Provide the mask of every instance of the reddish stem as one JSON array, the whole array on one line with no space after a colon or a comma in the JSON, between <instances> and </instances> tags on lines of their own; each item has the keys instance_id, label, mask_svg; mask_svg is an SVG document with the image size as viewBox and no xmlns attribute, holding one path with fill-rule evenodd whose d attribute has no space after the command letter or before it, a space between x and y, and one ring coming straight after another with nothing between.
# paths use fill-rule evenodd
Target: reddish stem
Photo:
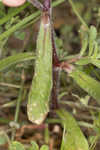
<instances>
[{"instance_id":1,"label":"reddish stem","mask_svg":"<svg viewBox=\"0 0 100 150\"><path fill-rule=\"evenodd\" d=\"M59 76L59 73L57 69L56 71L56 68L59 63L59 62L56 52L56 48L54 38L54 33L53 28L51 23L51 29L52 31L51 35L52 39L51 38L52 42L52 61L53 59L52 64L53 64L52 67L53 73L52 71L53 81L53 85L51 97L51 105L50 106L51 110L54 110L58 108L58 103L57 92L57 88ZM52 23L52 15L51 17L52 13L51 4L51 0L45 0L44 3L44 11L47 11L50 18L50 20Z\"/></svg>"},{"instance_id":2,"label":"reddish stem","mask_svg":"<svg viewBox=\"0 0 100 150\"><path fill-rule=\"evenodd\" d=\"M56 69L59 64L59 60L56 52L56 47L54 39L54 32L52 29L52 42L53 54L52 52L53 56L52 54L53 59L53 63L52 61L53 65L52 68L53 66L53 86L52 90L51 105L51 110L54 110L58 108L58 94L57 90L58 86L57 88L59 80L59 71L60 70Z\"/></svg>"}]
</instances>

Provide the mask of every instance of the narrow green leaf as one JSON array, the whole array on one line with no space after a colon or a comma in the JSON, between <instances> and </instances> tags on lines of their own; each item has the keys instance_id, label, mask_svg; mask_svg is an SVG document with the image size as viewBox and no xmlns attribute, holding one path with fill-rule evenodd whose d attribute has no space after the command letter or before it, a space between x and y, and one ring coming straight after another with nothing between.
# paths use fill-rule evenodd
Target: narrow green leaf
<instances>
[{"instance_id":1,"label":"narrow green leaf","mask_svg":"<svg viewBox=\"0 0 100 150\"><path fill-rule=\"evenodd\" d=\"M49 147L47 145L43 145L40 149L41 150L49 150Z\"/></svg>"},{"instance_id":2,"label":"narrow green leaf","mask_svg":"<svg viewBox=\"0 0 100 150\"><path fill-rule=\"evenodd\" d=\"M83 35L82 43L82 47L80 52L80 56L83 56L86 50L87 50L88 42L88 35L89 34L85 33Z\"/></svg>"},{"instance_id":3,"label":"narrow green leaf","mask_svg":"<svg viewBox=\"0 0 100 150\"><path fill-rule=\"evenodd\" d=\"M64 132L62 141L61 148L60 150L89 150L88 142L87 141L79 127L76 121L71 114L66 111L62 109L62 110L57 111L57 113L61 119L61 122L64 128Z\"/></svg>"},{"instance_id":4,"label":"narrow green leaf","mask_svg":"<svg viewBox=\"0 0 100 150\"><path fill-rule=\"evenodd\" d=\"M81 65L86 65L90 63L91 63L91 58L87 57L83 57L85 58L82 58L76 62L76 64Z\"/></svg>"},{"instance_id":5,"label":"narrow green leaf","mask_svg":"<svg viewBox=\"0 0 100 150\"><path fill-rule=\"evenodd\" d=\"M91 62L92 64L99 68L100 68L100 60L96 59L93 59Z\"/></svg>"},{"instance_id":6,"label":"narrow green leaf","mask_svg":"<svg viewBox=\"0 0 100 150\"><path fill-rule=\"evenodd\" d=\"M88 92L88 94L95 98L100 105L100 83L94 79L83 72L79 70L75 70L77 71L73 71L70 75L76 82L81 88L87 92Z\"/></svg>"},{"instance_id":7,"label":"narrow green leaf","mask_svg":"<svg viewBox=\"0 0 100 150\"><path fill-rule=\"evenodd\" d=\"M34 53L20 53L13 56L10 56L1 60L0 63L0 71L1 71L14 64L24 61L31 60L35 58L33 54Z\"/></svg>"},{"instance_id":8,"label":"narrow green leaf","mask_svg":"<svg viewBox=\"0 0 100 150\"><path fill-rule=\"evenodd\" d=\"M52 86L52 48L51 33L51 29L49 17L45 16L47 15L43 13L42 16L40 27L40 29L37 41L37 55L35 69L35 73L33 78L31 90L30 89L29 95L27 108L28 112L28 116L29 120L35 123L40 124L42 123L46 116L49 110L49 100L51 92Z\"/></svg>"},{"instance_id":9,"label":"narrow green leaf","mask_svg":"<svg viewBox=\"0 0 100 150\"><path fill-rule=\"evenodd\" d=\"M4 16L6 17L1 18L0 21L0 25L2 25L8 21L13 17L17 15L19 13L24 9L30 5L29 3L26 3L20 7L16 8L13 8L13 9L12 13L7 13L9 14Z\"/></svg>"},{"instance_id":10,"label":"narrow green leaf","mask_svg":"<svg viewBox=\"0 0 100 150\"><path fill-rule=\"evenodd\" d=\"M1 34L0 37L0 41L1 41L8 37L14 32L21 28L28 23L34 19L36 22L37 19L36 18L40 15L40 11L37 11L32 14L33 15L28 16L15 25L14 25L9 29ZM17 12L12 13L14 14L10 14L5 17L1 20L0 21L0 25L1 25L7 21L13 16L14 16L29 5L29 3L25 3L27 4L24 4L23 8L21 5L21 8L18 9ZM55 0L57 1L53 2L52 6L55 7L60 4L64 2L66 0Z\"/></svg>"},{"instance_id":11,"label":"narrow green leaf","mask_svg":"<svg viewBox=\"0 0 100 150\"><path fill-rule=\"evenodd\" d=\"M89 32L89 56L91 56L93 52L94 47L94 43L97 35L97 31L95 27L93 26L91 26Z\"/></svg>"},{"instance_id":12,"label":"narrow green leaf","mask_svg":"<svg viewBox=\"0 0 100 150\"><path fill-rule=\"evenodd\" d=\"M75 63L78 65L83 65L92 64L99 68L100 68L100 60L99 60L95 58L87 57L88 58L84 58L86 57L82 58Z\"/></svg>"},{"instance_id":13,"label":"narrow green leaf","mask_svg":"<svg viewBox=\"0 0 100 150\"><path fill-rule=\"evenodd\" d=\"M98 50L99 50L97 42L95 42L94 45L94 55L93 53L92 58L96 59L98 56Z\"/></svg>"},{"instance_id":14,"label":"narrow green leaf","mask_svg":"<svg viewBox=\"0 0 100 150\"><path fill-rule=\"evenodd\" d=\"M20 142L15 141L11 143L9 149L10 150L25 150L24 147Z\"/></svg>"}]
</instances>

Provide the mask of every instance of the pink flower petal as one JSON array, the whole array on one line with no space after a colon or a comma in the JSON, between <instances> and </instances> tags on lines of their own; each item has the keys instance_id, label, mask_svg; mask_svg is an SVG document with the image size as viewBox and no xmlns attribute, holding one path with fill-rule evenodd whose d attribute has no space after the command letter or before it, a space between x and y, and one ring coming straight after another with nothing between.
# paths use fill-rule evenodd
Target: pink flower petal
<instances>
[{"instance_id":1,"label":"pink flower petal","mask_svg":"<svg viewBox=\"0 0 100 150\"><path fill-rule=\"evenodd\" d=\"M2 0L3 4L4 4L10 7L17 7L22 5L27 1L25 0Z\"/></svg>"}]
</instances>

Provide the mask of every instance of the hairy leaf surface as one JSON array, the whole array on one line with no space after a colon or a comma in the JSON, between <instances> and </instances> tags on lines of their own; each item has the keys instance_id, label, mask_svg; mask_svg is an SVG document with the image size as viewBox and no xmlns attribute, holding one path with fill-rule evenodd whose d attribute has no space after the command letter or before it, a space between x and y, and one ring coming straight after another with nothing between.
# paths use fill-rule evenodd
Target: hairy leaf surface
<instances>
[{"instance_id":1,"label":"hairy leaf surface","mask_svg":"<svg viewBox=\"0 0 100 150\"><path fill-rule=\"evenodd\" d=\"M94 79L83 72L79 70L75 70L77 71L73 71L70 75L71 77L72 75L72 77L76 82L79 86L87 92L88 92L88 94L95 98L100 105L100 83Z\"/></svg>"},{"instance_id":2,"label":"hairy leaf surface","mask_svg":"<svg viewBox=\"0 0 100 150\"><path fill-rule=\"evenodd\" d=\"M49 110L49 100L52 87L52 48L51 37L51 33L50 18L44 14L43 13L40 25L40 29L37 41L37 55L35 67L35 72L32 83L31 89L29 94L28 105L28 114L29 120L35 123L39 124L43 123L42 122L45 118Z\"/></svg>"},{"instance_id":3,"label":"hairy leaf surface","mask_svg":"<svg viewBox=\"0 0 100 150\"><path fill-rule=\"evenodd\" d=\"M89 148L87 140L86 141L85 137L79 127L76 121L71 114L66 111L62 109L58 111L57 112L57 113L61 119L61 122L64 128L64 132L62 141L61 148L60 150L89 150Z\"/></svg>"}]
</instances>

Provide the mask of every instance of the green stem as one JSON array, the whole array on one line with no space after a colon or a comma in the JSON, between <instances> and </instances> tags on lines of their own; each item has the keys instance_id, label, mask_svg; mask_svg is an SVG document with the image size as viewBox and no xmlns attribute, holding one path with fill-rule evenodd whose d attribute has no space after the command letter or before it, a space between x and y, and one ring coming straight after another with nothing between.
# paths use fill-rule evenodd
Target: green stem
<instances>
[{"instance_id":1,"label":"green stem","mask_svg":"<svg viewBox=\"0 0 100 150\"><path fill-rule=\"evenodd\" d=\"M22 80L20 92L19 90L19 96L17 102L16 110L15 117L14 121L17 122L18 120L19 113L20 109L20 105L22 100L22 96L24 84L24 80Z\"/></svg>"},{"instance_id":2,"label":"green stem","mask_svg":"<svg viewBox=\"0 0 100 150\"><path fill-rule=\"evenodd\" d=\"M15 115L14 122L17 123L18 121L19 113L21 104L23 91L24 87L24 80L25 82L24 75L24 70L22 73L22 77L21 88L20 89L18 98L17 103ZM13 141L15 136L16 130L14 127L12 131L12 136L11 138Z\"/></svg>"},{"instance_id":3,"label":"green stem","mask_svg":"<svg viewBox=\"0 0 100 150\"><path fill-rule=\"evenodd\" d=\"M88 26L80 15L77 10L72 0L69 0L69 2L74 12L82 24L88 29Z\"/></svg>"}]
</instances>

